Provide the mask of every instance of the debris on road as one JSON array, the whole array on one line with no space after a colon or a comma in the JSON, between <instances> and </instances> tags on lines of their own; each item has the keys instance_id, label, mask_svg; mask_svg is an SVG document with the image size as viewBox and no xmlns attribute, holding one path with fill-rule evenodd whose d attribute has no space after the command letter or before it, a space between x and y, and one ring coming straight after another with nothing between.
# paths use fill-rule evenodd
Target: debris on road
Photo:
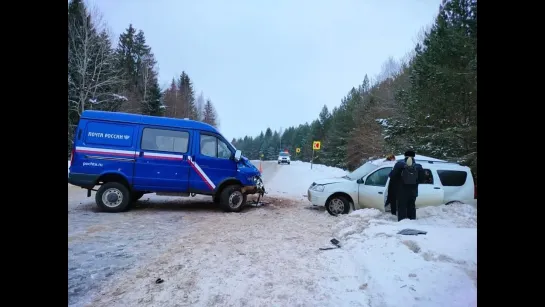
<instances>
[{"instance_id":1,"label":"debris on road","mask_svg":"<svg viewBox=\"0 0 545 307\"><path fill-rule=\"evenodd\" d=\"M407 235L417 235L422 234L424 235L428 233L425 231L418 230L412 229L404 229L400 231L396 234Z\"/></svg>"},{"instance_id":2,"label":"debris on road","mask_svg":"<svg viewBox=\"0 0 545 307\"><path fill-rule=\"evenodd\" d=\"M319 248L319 250L327 250L341 248L340 243L337 239L334 238L329 241L334 245L335 245L335 247Z\"/></svg>"},{"instance_id":3,"label":"debris on road","mask_svg":"<svg viewBox=\"0 0 545 307\"><path fill-rule=\"evenodd\" d=\"M164 282L164 280L160 278L158 278L155 282L156 284L160 284Z\"/></svg>"}]
</instances>

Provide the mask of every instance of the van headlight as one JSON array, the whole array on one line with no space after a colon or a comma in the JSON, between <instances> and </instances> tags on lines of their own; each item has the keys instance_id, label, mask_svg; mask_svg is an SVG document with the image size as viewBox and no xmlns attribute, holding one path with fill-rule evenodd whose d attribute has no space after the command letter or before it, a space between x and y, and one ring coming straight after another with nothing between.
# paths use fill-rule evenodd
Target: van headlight
<instances>
[{"instance_id":1,"label":"van headlight","mask_svg":"<svg viewBox=\"0 0 545 307\"><path fill-rule=\"evenodd\" d=\"M323 192L325 186L320 184L318 184L311 186L310 189L311 190L319 192Z\"/></svg>"}]
</instances>

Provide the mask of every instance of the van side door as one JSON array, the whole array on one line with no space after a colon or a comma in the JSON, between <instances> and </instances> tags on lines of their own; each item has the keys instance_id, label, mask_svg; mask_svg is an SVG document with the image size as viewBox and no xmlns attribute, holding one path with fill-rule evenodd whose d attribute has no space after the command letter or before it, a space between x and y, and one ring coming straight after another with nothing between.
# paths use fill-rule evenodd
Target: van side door
<instances>
[{"instance_id":1,"label":"van side door","mask_svg":"<svg viewBox=\"0 0 545 307\"><path fill-rule=\"evenodd\" d=\"M174 192L183 193L188 191L189 183L189 174L190 166L187 161L188 153L191 141L191 131L184 129L148 126L141 126L140 140L136 158L133 186L137 190L159 192Z\"/></svg>"},{"instance_id":2,"label":"van side door","mask_svg":"<svg viewBox=\"0 0 545 307\"><path fill-rule=\"evenodd\" d=\"M212 195L217 186L223 181L228 178L235 178L237 174L237 167L236 163L232 158L235 152L220 135L214 133L201 131L196 131L195 143L193 147L193 154L191 158L192 170L190 173L190 191L199 194Z\"/></svg>"},{"instance_id":3,"label":"van side door","mask_svg":"<svg viewBox=\"0 0 545 307\"><path fill-rule=\"evenodd\" d=\"M440 184L437 176L434 176L434 172L429 169L423 168L425 176L423 181L419 183L418 188L418 196L415 202L416 208L419 208L427 206L436 206L444 204L444 190Z\"/></svg>"},{"instance_id":4,"label":"van side door","mask_svg":"<svg viewBox=\"0 0 545 307\"><path fill-rule=\"evenodd\" d=\"M364 184L358 184L358 200L360 207L369 208L375 208L384 211L385 209L384 198L386 191L386 187L392 167L384 167L376 170L372 172L364 179Z\"/></svg>"}]
</instances>

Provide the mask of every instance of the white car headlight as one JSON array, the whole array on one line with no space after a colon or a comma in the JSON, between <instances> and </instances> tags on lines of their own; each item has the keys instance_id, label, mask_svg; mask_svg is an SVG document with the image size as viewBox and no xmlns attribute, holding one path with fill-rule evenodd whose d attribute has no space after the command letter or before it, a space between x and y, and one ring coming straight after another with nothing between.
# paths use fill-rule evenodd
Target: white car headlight
<instances>
[{"instance_id":1,"label":"white car headlight","mask_svg":"<svg viewBox=\"0 0 545 307\"><path fill-rule=\"evenodd\" d=\"M326 186L318 184L313 186L309 189L319 192L323 192L324 191L324 187Z\"/></svg>"}]
</instances>

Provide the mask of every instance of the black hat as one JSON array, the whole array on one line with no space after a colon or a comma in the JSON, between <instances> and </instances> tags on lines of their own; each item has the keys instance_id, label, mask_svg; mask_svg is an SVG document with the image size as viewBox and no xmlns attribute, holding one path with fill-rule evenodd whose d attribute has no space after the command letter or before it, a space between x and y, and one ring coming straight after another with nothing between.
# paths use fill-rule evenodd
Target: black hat
<instances>
[{"instance_id":1,"label":"black hat","mask_svg":"<svg viewBox=\"0 0 545 307\"><path fill-rule=\"evenodd\" d=\"M404 156L409 157L413 157L414 159L415 155L415 152L411 150L409 150L405 152Z\"/></svg>"}]
</instances>

